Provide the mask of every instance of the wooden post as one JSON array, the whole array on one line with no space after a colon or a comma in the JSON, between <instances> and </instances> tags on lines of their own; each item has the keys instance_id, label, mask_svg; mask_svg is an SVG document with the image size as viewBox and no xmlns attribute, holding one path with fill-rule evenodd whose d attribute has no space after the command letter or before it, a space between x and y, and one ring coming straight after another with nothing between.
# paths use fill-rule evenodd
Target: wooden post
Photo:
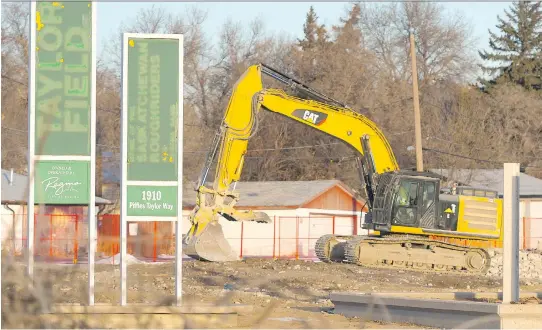
<instances>
[{"instance_id":1,"label":"wooden post","mask_svg":"<svg viewBox=\"0 0 542 330\"><path fill-rule=\"evenodd\" d=\"M421 119L419 102L418 85L418 81L416 61L415 43L413 31L411 27L410 32L410 48L411 54L412 74L413 96L414 111L415 129L415 135L416 159L417 171L423 171L422 139L421 134Z\"/></svg>"},{"instance_id":2,"label":"wooden post","mask_svg":"<svg viewBox=\"0 0 542 330\"><path fill-rule=\"evenodd\" d=\"M504 224L503 253L503 303L507 304L519 301L519 187L520 163L504 163Z\"/></svg>"}]
</instances>

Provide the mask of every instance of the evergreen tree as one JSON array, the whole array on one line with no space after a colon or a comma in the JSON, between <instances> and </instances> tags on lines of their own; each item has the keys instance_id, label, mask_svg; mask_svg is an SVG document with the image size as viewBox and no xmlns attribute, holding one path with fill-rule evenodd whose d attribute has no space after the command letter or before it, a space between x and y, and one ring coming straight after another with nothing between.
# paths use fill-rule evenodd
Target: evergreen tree
<instances>
[{"instance_id":1,"label":"evergreen tree","mask_svg":"<svg viewBox=\"0 0 542 330\"><path fill-rule=\"evenodd\" d=\"M520 1L512 4L509 11L505 10L506 20L498 16L499 23L496 27L503 33L499 36L489 30L490 38L489 45L495 52L478 52L482 60L496 62L497 66L482 66L483 72L495 76L488 81L482 78L480 80L485 89L502 82L512 82L520 85L528 89L542 89L542 13L541 2Z\"/></svg>"},{"instance_id":2,"label":"evergreen tree","mask_svg":"<svg viewBox=\"0 0 542 330\"><path fill-rule=\"evenodd\" d=\"M298 45L304 50L308 50L313 48L319 45L325 45L328 41L328 36L327 31L324 25L320 25L317 23L318 17L315 11L313 6L310 6L309 11L306 16L306 20L303 26L304 35L304 39L298 39Z\"/></svg>"},{"instance_id":3,"label":"evergreen tree","mask_svg":"<svg viewBox=\"0 0 542 330\"><path fill-rule=\"evenodd\" d=\"M340 18L341 26L333 26L333 30L335 33L335 39L336 43L342 45L346 51L352 51L357 48L361 46L362 35L361 31L359 27L359 23L361 18L361 8L359 4L354 4L352 8L348 14L348 18Z\"/></svg>"}]
</instances>

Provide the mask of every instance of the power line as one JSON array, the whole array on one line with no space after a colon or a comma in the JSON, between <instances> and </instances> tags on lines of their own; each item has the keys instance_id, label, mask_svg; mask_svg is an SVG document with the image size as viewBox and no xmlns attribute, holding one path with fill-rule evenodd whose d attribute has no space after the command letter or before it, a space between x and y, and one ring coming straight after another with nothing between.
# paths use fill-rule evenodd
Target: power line
<instances>
[{"instance_id":1,"label":"power line","mask_svg":"<svg viewBox=\"0 0 542 330\"><path fill-rule=\"evenodd\" d=\"M285 150L290 150L310 148L328 146L334 145L343 144L343 142L333 142L324 144L316 145L294 146L290 147L272 148L252 149L246 152L268 151ZM423 147L422 150L427 151L444 154L461 158L483 162L493 163L495 164L500 163L492 161L473 158L465 156L454 154L440 150ZM11 130L23 133L27 133L29 131L25 130L2 126L2 130L3 129ZM207 153L207 150L188 150L182 152L186 153ZM115 149L120 149L120 147L111 145L99 144L95 144L98 146ZM447 141L438 137L432 136L428 136L429 138L433 138L453 144L460 145L460 144ZM414 131L412 130L406 131L389 135L398 135L408 133ZM483 149L468 147L475 150L483 151ZM536 158L533 160L542 160L537 158Z\"/></svg>"},{"instance_id":2,"label":"power line","mask_svg":"<svg viewBox=\"0 0 542 330\"><path fill-rule=\"evenodd\" d=\"M495 164L503 164L498 162L487 160L479 159L466 156L464 156L443 151L429 148L423 147L422 146L422 150L427 151L438 153L465 159L488 163Z\"/></svg>"},{"instance_id":3,"label":"power line","mask_svg":"<svg viewBox=\"0 0 542 330\"><path fill-rule=\"evenodd\" d=\"M330 143L317 145L313 145L297 146L291 147L271 148L255 149L247 150L247 152L266 151L286 150L290 150L301 149L317 147L334 145L341 144L343 143L335 142L334 143ZM203 150L185 150L184 153L206 153L209 151ZM120 149L120 147L108 145L100 144L96 144L99 146L107 147L115 149Z\"/></svg>"},{"instance_id":4,"label":"power line","mask_svg":"<svg viewBox=\"0 0 542 330\"><path fill-rule=\"evenodd\" d=\"M342 142L331 142L333 143L328 143L316 145L295 146L289 147L273 148L269 148L255 149L247 150L247 152L272 151L283 150L291 150L311 148L328 146L342 144ZM109 145L97 143L96 145L102 147L121 150L119 146ZM187 150L183 153L207 153L207 150ZM7 127L1 127L3 128L23 133L27 133L29 131ZM334 158L332 157L325 157L328 158Z\"/></svg>"},{"instance_id":5,"label":"power line","mask_svg":"<svg viewBox=\"0 0 542 330\"><path fill-rule=\"evenodd\" d=\"M2 126L2 129L5 129L14 131L22 133L26 133L25 134L29 132L26 130L19 129L8 127Z\"/></svg>"},{"instance_id":6,"label":"power line","mask_svg":"<svg viewBox=\"0 0 542 330\"><path fill-rule=\"evenodd\" d=\"M247 153L252 152L287 150L295 150L327 146L342 144L342 142L333 142L324 144L286 147L276 148L267 148L247 150ZM493 161L475 158L456 154L440 150L424 147L422 147L422 150L451 156L459 158L498 165L502 165L502 163ZM298 160L304 160L317 158L318 159L334 159L338 158L341 160L355 159L355 156L339 157L317 156L309 156L307 157L288 157L289 159ZM195 154L204 154L208 152L207 150L187 150L182 153ZM95 144L98 146L113 149L120 150L120 147L111 145L101 144ZM23 133L27 133L29 131L8 127L2 127L2 128ZM250 156L245 159L261 159L266 157L256 156ZM527 166L525 168L542 170L542 168ZM396 133L397 135L412 132L412 130ZM435 138L444 141L444 140L437 137L430 136L431 138ZM481 150L483 149L471 148L477 150ZM533 160L541 160L537 158Z\"/></svg>"},{"instance_id":7,"label":"power line","mask_svg":"<svg viewBox=\"0 0 542 330\"><path fill-rule=\"evenodd\" d=\"M448 144L452 144L458 146L466 146L466 145L450 141L439 137L433 136L426 136L426 139L433 139L445 142ZM468 146L466 147L473 150L482 151L487 151L487 149L479 148Z\"/></svg>"},{"instance_id":8,"label":"power line","mask_svg":"<svg viewBox=\"0 0 542 330\"><path fill-rule=\"evenodd\" d=\"M9 80L13 82L21 85L26 87L27 85L27 83L22 82L18 80L3 74L2 73L1 78L3 78Z\"/></svg>"},{"instance_id":9,"label":"power line","mask_svg":"<svg viewBox=\"0 0 542 330\"><path fill-rule=\"evenodd\" d=\"M317 145L308 145L302 146L288 147L274 148L254 149L249 150L246 152L261 151L266 151L285 150L290 150L301 149L317 147L334 145L343 144L339 142L334 142L332 143L323 144Z\"/></svg>"},{"instance_id":10,"label":"power line","mask_svg":"<svg viewBox=\"0 0 542 330\"><path fill-rule=\"evenodd\" d=\"M503 162L499 162L481 159L465 156L455 154L439 150L428 148L423 147L422 149L425 151L435 152L436 153L445 154L451 156L470 160L492 164L502 166ZM542 168L538 167L528 166L524 166L525 169L530 168L528 169L542 170Z\"/></svg>"}]
</instances>

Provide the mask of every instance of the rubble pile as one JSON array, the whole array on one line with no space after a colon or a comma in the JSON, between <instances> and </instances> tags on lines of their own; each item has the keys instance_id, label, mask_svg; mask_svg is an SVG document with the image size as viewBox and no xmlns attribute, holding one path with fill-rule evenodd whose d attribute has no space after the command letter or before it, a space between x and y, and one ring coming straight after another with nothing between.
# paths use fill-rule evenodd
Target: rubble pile
<instances>
[{"instance_id":1,"label":"rubble pile","mask_svg":"<svg viewBox=\"0 0 542 330\"><path fill-rule=\"evenodd\" d=\"M525 251L521 250L519 256L520 260L519 271L519 275L521 279L528 279L542 282L542 251L536 250ZM492 259L490 268L487 274L490 276L501 277L503 269L503 253L502 249L493 249L489 251Z\"/></svg>"}]
</instances>

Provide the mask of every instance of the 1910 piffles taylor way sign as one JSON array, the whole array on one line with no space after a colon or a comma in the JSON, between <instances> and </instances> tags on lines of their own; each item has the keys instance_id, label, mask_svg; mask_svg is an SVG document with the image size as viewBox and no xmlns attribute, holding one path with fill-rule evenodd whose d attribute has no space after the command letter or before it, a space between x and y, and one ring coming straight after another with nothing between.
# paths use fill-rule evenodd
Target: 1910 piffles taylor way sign
<instances>
[{"instance_id":1,"label":"1910 piffles taylor way sign","mask_svg":"<svg viewBox=\"0 0 542 330\"><path fill-rule=\"evenodd\" d=\"M121 306L127 304L126 266L127 240L127 221L170 221L174 223L176 271L175 288L176 304L180 306L182 267L182 184L183 94L183 37L179 34L141 34L123 33L122 78L122 159L120 243Z\"/></svg>"},{"instance_id":2,"label":"1910 piffles taylor way sign","mask_svg":"<svg viewBox=\"0 0 542 330\"><path fill-rule=\"evenodd\" d=\"M177 217L179 180L178 128L180 93L180 40L172 38L151 38L130 36L124 46L127 58L125 82L127 86L125 124L126 143L125 147L126 163L126 190L125 194L126 212L127 217Z\"/></svg>"},{"instance_id":3,"label":"1910 piffles taylor way sign","mask_svg":"<svg viewBox=\"0 0 542 330\"><path fill-rule=\"evenodd\" d=\"M49 204L88 204L90 199L91 113L92 53L92 13L91 2L84 1L74 2L36 2L35 75L35 105L34 154L42 159L35 161L35 202ZM89 160L78 160L85 155ZM65 156L60 160L57 156Z\"/></svg>"}]
</instances>

